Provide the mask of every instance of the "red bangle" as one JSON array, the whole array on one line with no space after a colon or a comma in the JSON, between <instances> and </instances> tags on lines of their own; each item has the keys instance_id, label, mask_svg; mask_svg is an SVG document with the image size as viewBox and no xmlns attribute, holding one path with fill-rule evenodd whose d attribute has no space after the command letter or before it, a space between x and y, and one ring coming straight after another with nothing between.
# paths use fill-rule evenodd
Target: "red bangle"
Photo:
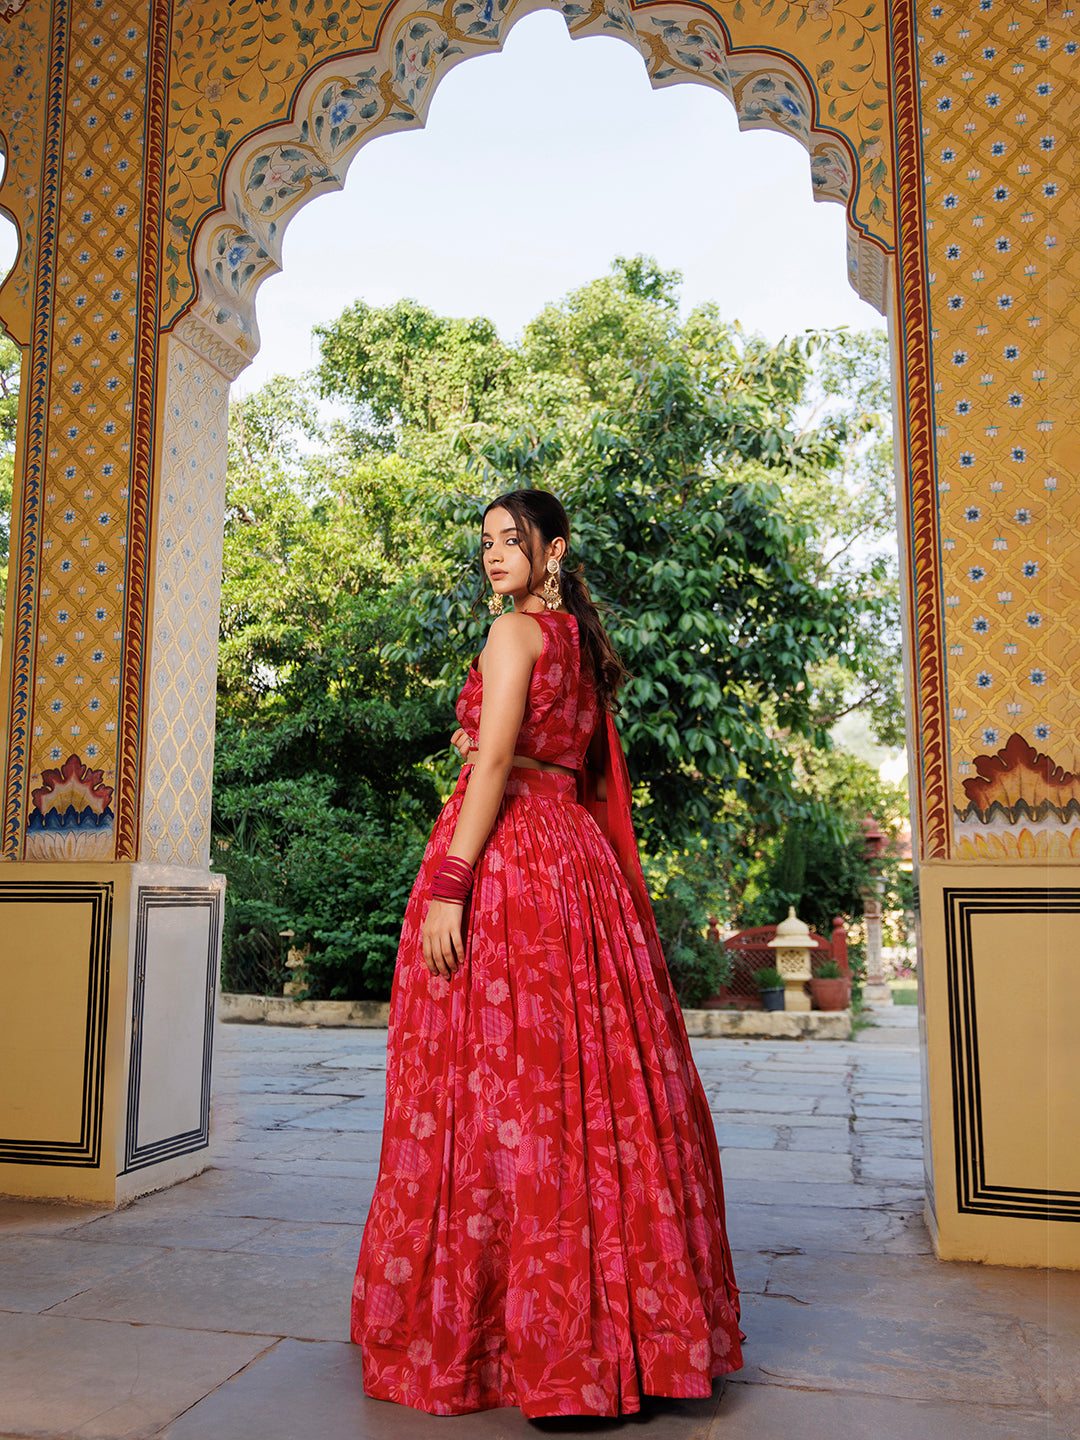
<instances>
[{"instance_id":1,"label":"red bangle","mask_svg":"<svg viewBox=\"0 0 1080 1440\"><path fill-rule=\"evenodd\" d=\"M456 857L447 856L441 863L436 870L431 883L431 898L451 903L464 905L468 900L472 890L474 878L473 868L466 862Z\"/></svg>"}]
</instances>

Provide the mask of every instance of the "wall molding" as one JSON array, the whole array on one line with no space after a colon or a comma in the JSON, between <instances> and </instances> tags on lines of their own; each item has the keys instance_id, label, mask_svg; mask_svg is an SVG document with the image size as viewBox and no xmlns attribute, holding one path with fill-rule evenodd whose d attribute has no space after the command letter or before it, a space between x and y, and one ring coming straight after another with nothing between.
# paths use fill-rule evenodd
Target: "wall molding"
<instances>
[{"instance_id":1,"label":"wall molding","mask_svg":"<svg viewBox=\"0 0 1080 1440\"><path fill-rule=\"evenodd\" d=\"M958 1209L960 1213L1080 1223L1080 1191L1047 1190L1036 1186L990 1183L986 1173L981 1085L983 1062L979 1047L976 999L977 978L972 939L972 917L980 915L1026 914L1044 916L1049 913L1080 914L1080 888L1013 887L996 889L945 889L946 967L953 1103L953 1119Z\"/></svg>"},{"instance_id":2,"label":"wall molding","mask_svg":"<svg viewBox=\"0 0 1080 1440\"><path fill-rule=\"evenodd\" d=\"M87 958L87 996L79 1138L61 1141L0 1139L0 1163L98 1168L101 1156L113 896L113 883L55 881L50 883L0 882L0 907L5 903L63 905L90 905L90 934Z\"/></svg>"},{"instance_id":3,"label":"wall molding","mask_svg":"<svg viewBox=\"0 0 1080 1440\"><path fill-rule=\"evenodd\" d=\"M122 1175L207 1147L209 1140L213 1032L220 943L222 892L217 888L140 886L137 893L132 1010L124 1165ZM150 916L153 910L204 909L209 911L204 1000L203 1050L201 1067L199 1121L198 1127L141 1144L137 1140L143 1069L143 1023L146 995L146 971Z\"/></svg>"}]
</instances>

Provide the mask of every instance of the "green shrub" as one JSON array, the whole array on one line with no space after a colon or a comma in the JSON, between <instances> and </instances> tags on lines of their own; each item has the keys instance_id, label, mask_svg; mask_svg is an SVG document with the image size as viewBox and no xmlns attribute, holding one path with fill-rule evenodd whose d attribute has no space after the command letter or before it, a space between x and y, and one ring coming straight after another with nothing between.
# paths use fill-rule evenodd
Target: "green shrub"
<instances>
[{"instance_id":1,"label":"green shrub","mask_svg":"<svg viewBox=\"0 0 1080 1440\"><path fill-rule=\"evenodd\" d=\"M759 991L784 988L785 984L784 976L779 970L769 967L764 967L753 972L753 980Z\"/></svg>"},{"instance_id":2,"label":"green shrub","mask_svg":"<svg viewBox=\"0 0 1080 1440\"><path fill-rule=\"evenodd\" d=\"M706 936L709 917L717 908L717 883L712 860L707 848L702 848L654 858L647 863L647 878L658 930L670 975L680 1003L691 1009L718 991L730 974L731 959L724 947Z\"/></svg>"},{"instance_id":3,"label":"green shrub","mask_svg":"<svg viewBox=\"0 0 1080 1440\"><path fill-rule=\"evenodd\" d=\"M330 778L309 775L300 779L231 788L217 799L213 863L227 878L222 973L223 988L278 994L289 975L284 964L289 946L306 947L307 999L387 999L390 992L402 919L427 838L428 816L423 806L404 795L391 811L382 805L354 811L329 804Z\"/></svg>"}]
</instances>

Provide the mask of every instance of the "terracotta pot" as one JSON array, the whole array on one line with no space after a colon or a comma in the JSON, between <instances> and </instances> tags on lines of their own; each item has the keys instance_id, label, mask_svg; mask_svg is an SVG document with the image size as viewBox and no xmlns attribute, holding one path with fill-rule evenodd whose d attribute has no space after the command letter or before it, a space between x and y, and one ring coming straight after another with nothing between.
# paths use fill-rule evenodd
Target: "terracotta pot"
<instances>
[{"instance_id":1,"label":"terracotta pot","mask_svg":"<svg viewBox=\"0 0 1080 1440\"><path fill-rule=\"evenodd\" d=\"M810 982L811 993L814 1005L819 1011L838 1011L847 1008L850 1002L851 981L849 977L813 977Z\"/></svg>"},{"instance_id":2,"label":"terracotta pot","mask_svg":"<svg viewBox=\"0 0 1080 1440\"><path fill-rule=\"evenodd\" d=\"M775 989L763 989L759 992L765 1011L783 1011L785 1007L785 991L783 986Z\"/></svg>"}]
</instances>

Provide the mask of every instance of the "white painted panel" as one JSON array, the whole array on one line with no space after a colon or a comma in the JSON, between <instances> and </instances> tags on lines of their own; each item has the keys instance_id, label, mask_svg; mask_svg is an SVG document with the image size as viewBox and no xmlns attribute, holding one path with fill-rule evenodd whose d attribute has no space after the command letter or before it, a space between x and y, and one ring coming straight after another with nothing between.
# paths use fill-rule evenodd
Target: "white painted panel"
<instances>
[{"instance_id":1,"label":"white painted panel","mask_svg":"<svg viewBox=\"0 0 1080 1440\"><path fill-rule=\"evenodd\" d=\"M141 1063L136 1134L139 1148L200 1128L207 997L207 967L211 944L212 908L208 906L154 904L146 909L145 985L141 1029Z\"/></svg>"}]
</instances>

